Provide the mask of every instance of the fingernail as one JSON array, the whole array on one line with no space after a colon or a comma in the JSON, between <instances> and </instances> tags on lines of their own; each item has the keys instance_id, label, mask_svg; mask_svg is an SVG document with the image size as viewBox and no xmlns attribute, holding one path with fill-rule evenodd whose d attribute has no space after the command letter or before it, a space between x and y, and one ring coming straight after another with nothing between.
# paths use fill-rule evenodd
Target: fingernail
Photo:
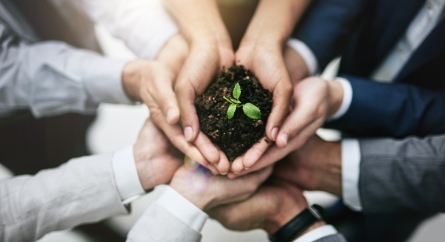
<instances>
[{"instance_id":1,"label":"fingernail","mask_svg":"<svg viewBox=\"0 0 445 242\"><path fill-rule=\"evenodd\" d=\"M224 176L228 174L229 173L219 173Z\"/></svg>"},{"instance_id":2,"label":"fingernail","mask_svg":"<svg viewBox=\"0 0 445 242\"><path fill-rule=\"evenodd\" d=\"M286 134L282 134L281 136L280 134L280 139L284 144L286 147L288 140L288 135Z\"/></svg>"},{"instance_id":3,"label":"fingernail","mask_svg":"<svg viewBox=\"0 0 445 242\"><path fill-rule=\"evenodd\" d=\"M167 112L167 122L171 124L171 122L177 115L177 110L174 108L170 108Z\"/></svg>"},{"instance_id":4,"label":"fingernail","mask_svg":"<svg viewBox=\"0 0 445 242\"><path fill-rule=\"evenodd\" d=\"M186 127L184 131L185 137L185 138L187 141L191 141L192 137L192 129L189 125L188 127Z\"/></svg>"},{"instance_id":5,"label":"fingernail","mask_svg":"<svg viewBox=\"0 0 445 242\"><path fill-rule=\"evenodd\" d=\"M276 126L274 129L273 127L271 134L274 141L276 141L278 133L278 129Z\"/></svg>"},{"instance_id":6,"label":"fingernail","mask_svg":"<svg viewBox=\"0 0 445 242\"><path fill-rule=\"evenodd\" d=\"M246 167L243 169L247 171L251 169L250 168L246 168Z\"/></svg>"}]
</instances>

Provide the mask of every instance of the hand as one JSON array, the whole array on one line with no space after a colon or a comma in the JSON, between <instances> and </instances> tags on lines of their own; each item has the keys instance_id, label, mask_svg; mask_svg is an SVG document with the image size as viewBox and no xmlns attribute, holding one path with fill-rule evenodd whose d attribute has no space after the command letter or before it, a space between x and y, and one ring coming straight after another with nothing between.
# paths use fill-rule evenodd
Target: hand
<instances>
[{"instance_id":1,"label":"hand","mask_svg":"<svg viewBox=\"0 0 445 242\"><path fill-rule=\"evenodd\" d=\"M158 128L153 123L151 119L147 119L141 130L137 141L133 148L133 152L137 171L142 185L145 190L149 190L158 185L168 183L171 179L176 171L183 163L183 156L179 151L174 148Z\"/></svg>"},{"instance_id":2,"label":"hand","mask_svg":"<svg viewBox=\"0 0 445 242\"><path fill-rule=\"evenodd\" d=\"M195 106L195 99L197 95L202 94L210 83L214 75L223 66L231 66L233 62L233 56L230 55L229 48L222 50L218 46L214 46L214 43L205 43L201 44L193 44L189 55L179 75L175 88L175 92L177 93L181 112L181 122L184 129L184 134L187 141L192 142L196 145L206 159L216 167L221 174L227 174L230 168L230 165L226 156L216 148L216 147L205 134L200 131L198 118Z\"/></svg>"},{"instance_id":3,"label":"hand","mask_svg":"<svg viewBox=\"0 0 445 242\"><path fill-rule=\"evenodd\" d=\"M290 78L283 57L285 41L287 41L296 23L306 8L310 1L305 0L299 1L287 0L281 1L278 5L276 0L261 0L253 18L250 23L245 35L236 54L237 64L241 64L254 73L264 88L269 90L273 95L273 105L271 113L267 121L266 128L266 136L268 140L276 141L279 130L289 110L289 103L292 92L292 87ZM232 165L232 171L237 173L244 169L249 169L258 160L268 147L269 142L259 142L250 149L241 157L234 161Z\"/></svg>"},{"instance_id":4,"label":"hand","mask_svg":"<svg viewBox=\"0 0 445 242\"><path fill-rule=\"evenodd\" d=\"M325 141L314 134L299 150L292 149L292 146L295 146L294 141L298 146L300 142L298 139L292 139L286 148L282 149L275 146L270 148L261 158L252 170L242 172L239 176L246 174L262 167L266 167L278 161L274 169L274 175L279 177L305 190L322 190L340 196L342 193L341 160L341 142L331 142ZM238 176L231 174L228 177L233 178Z\"/></svg>"},{"instance_id":5,"label":"hand","mask_svg":"<svg viewBox=\"0 0 445 242\"><path fill-rule=\"evenodd\" d=\"M230 165L226 156L220 151L215 146L206 135L200 132L199 123L195 107L195 96L204 92L214 76L223 66L228 67L232 66L235 59L230 37L226 29L222 20L215 0L192 0L188 1L178 0L164 0L165 4L167 8L176 19L180 27L182 33L190 46L190 52L179 74L175 87L176 94L178 95L181 117L181 122L186 140L195 144L210 163L214 164L216 169L222 174L228 173Z\"/></svg>"},{"instance_id":6,"label":"hand","mask_svg":"<svg viewBox=\"0 0 445 242\"><path fill-rule=\"evenodd\" d=\"M150 110L150 116L154 123L160 128L173 144L176 147L182 152L205 166L209 166L209 164L194 145L186 141L183 135L181 127L176 124L171 124L174 120L171 115L170 109L176 107L177 111L177 103L175 94L172 88L175 76L174 72L164 64L158 61L152 61L138 60L128 63L124 68L122 78L122 82L125 90L128 96L136 100L143 100ZM216 174L219 172L213 167L208 167Z\"/></svg>"},{"instance_id":7,"label":"hand","mask_svg":"<svg viewBox=\"0 0 445 242\"><path fill-rule=\"evenodd\" d=\"M262 170L248 175L238 179L231 180L223 176L207 176L205 172L207 171L200 166L195 169L189 169L185 167L180 168L176 173L173 178L170 186L196 206L202 210L207 210L219 205L236 202L246 199L254 193L260 185L268 178L272 171L271 166Z\"/></svg>"},{"instance_id":8,"label":"hand","mask_svg":"<svg viewBox=\"0 0 445 242\"><path fill-rule=\"evenodd\" d=\"M292 98L292 112L286 119L278 134L278 138L276 142L276 146L282 154L280 159L286 156L290 152L297 149L303 145L316 131L323 123L327 116L334 114L339 108L343 99L343 90L341 84L335 81L326 81L318 77L309 77L299 82L294 88L294 92ZM279 159L265 159L265 153L255 164L249 163L250 167L249 171L254 171L268 165L270 165L279 160ZM248 172L243 170L240 164L235 160L231 167L234 174L229 174L231 178L236 176L236 173L245 174ZM260 147L262 143L258 143L253 147ZM256 149L263 151L264 147ZM247 163L245 158L242 163ZM274 146L270 149L276 149Z\"/></svg>"},{"instance_id":9,"label":"hand","mask_svg":"<svg viewBox=\"0 0 445 242\"><path fill-rule=\"evenodd\" d=\"M279 130L285 117L289 110L289 102L292 92L292 86L283 59L281 47L278 43L274 44L262 43L249 44L242 41L240 48L236 53L237 59L237 64L243 65L254 73L264 88L269 90L273 95L273 104L271 113L266 124L266 134L267 140L275 141ZM267 149L270 142L263 142L266 138L261 138L259 143L257 143L242 156L234 160L231 169L232 172L238 173L245 169L252 167L255 163Z\"/></svg>"},{"instance_id":10,"label":"hand","mask_svg":"<svg viewBox=\"0 0 445 242\"><path fill-rule=\"evenodd\" d=\"M288 46L285 48L284 55L284 59L291 81L293 85L294 86L300 82L300 81L309 76L310 72L308 67L305 61L299 53L292 48Z\"/></svg>"},{"instance_id":11,"label":"hand","mask_svg":"<svg viewBox=\"0 0 445 242\"><path fill-rule=\"evenodd\" d=\"M342 192L341 143L339 142L331 142L325 141L315 135L310 138L306 144L299 149L294 151L283 160L279 162L275 165L275 175L305 190L322 190L341 197ZM279 158L278 152L271 151L271 156L278 155L277 157L273 157L273 159Z\"/></svg>"},{"instance_id":12,"label":"hand","mask_svg":"<svg viewBox=\"0 0 445 242\"><path fill-rule=\"evenodd\" d=\"M208 214L213 218L219 221L222 225L231 230L243 231L261 228L265 230L268 234L272 234L287 223L293 218L304 210L308 206L307 202L300 189L282 180L273 177L252 196L248 199L234 204L222 205L208 211ZM307 230L308 231L317 227L324 225L324 222L319 222Z\"/></svg>"}]
</instances>

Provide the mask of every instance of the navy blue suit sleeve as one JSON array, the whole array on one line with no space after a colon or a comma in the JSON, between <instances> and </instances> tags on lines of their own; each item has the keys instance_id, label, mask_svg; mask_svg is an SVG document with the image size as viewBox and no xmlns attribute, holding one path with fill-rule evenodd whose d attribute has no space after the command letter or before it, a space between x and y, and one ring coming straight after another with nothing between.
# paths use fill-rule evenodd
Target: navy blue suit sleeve
<instances>
[{"instance_id":1,"label":"navy blue suit sleeve","mask_svg":"<svg viewBox=\"0 0 445 242\"><path fill-rule=\"evenodd\" d=\"M331 60L340 55L353 28L354 24L366 6L366 0L318 0L308 9L300 23L297 27L293 37L298 39L305 43L312 51L317 58L319 69L323 70Z\"/></svg>"},{"instance_id":2,"label":"navy blue suit sleeve","mask_svg":"<svg viewBox=\"0 0 445 242\"><path fill-rule=\"evenodd\" d=\"M338 119L325 124L325 128L332 128L341 130L345 132L357 135L403 137L414 135L422 137L428 135L445 133L445 91L439 91L424 89L414 86L401 83L387 84L349 76L345 76L351 83L353 94L351 105L345 115Z\"/></svg>"}]
</instances>

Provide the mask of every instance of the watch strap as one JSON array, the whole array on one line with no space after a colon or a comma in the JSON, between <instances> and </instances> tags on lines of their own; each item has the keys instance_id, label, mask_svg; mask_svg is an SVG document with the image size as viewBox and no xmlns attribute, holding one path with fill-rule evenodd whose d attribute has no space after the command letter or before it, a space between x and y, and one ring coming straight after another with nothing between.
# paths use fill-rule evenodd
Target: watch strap
<instances>
[{"instance_id":1,"label":"watch strap","mask_svg":"<svg viewBox=\"0 0 445 242\"><path fill-rule=\"evenodd\" d=\"M269 240L272 242L291 242L308 228L316 222L322 220L322 216L324 211L322 207L318 205L314 204L304 210L290 221L282 227L275 233L273 235L269 235Z\"/></svg>"}]
</instances>

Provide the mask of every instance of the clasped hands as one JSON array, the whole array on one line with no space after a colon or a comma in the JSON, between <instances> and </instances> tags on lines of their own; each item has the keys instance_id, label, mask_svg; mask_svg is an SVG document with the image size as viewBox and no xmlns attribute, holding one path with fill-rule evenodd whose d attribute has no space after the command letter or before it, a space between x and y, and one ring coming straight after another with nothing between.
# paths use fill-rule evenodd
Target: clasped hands
<instances>
[{"instance_id":1,"label":"clasped hands","mask_svg":"<svg viewBox=\"0 0 445 242\"><path fill-rule=\"evenodd\" d=\"M342 101L342 86L334 81L329 82L317 77L304 78L308 72L304 62L297 52L289 47L283 52L280 47L266 44L250 43L241 46L236 54L231 53L229 47L210 48L215 53L210 52L210 57L202 50L195 54L183 36L177 34L167 43L158 56L157 61L146 61L142 60L131 62L123 69L123 85L128 95L135 100L143 101L150 108L150 118L146 123L134 148L134 154L139 176L145 190L149 190L160 184L168 183L191 202L230 229L243 230L262 228L271 234L308 206L301 190L324 190L339 195L341 194L341 168L339 143L327 143L313 134L320 127L327 117L337 111ZM276 143L272 145L264 142L255 144L250 150L230 164L225 155L200 131L194 103L195 96L203 92L216 71L233 63L234 58L255 73L265 88L269 89L274 95L274 105L266 129L266 137ZM219 174L228 176L209 176L205 189L197 194L187 187L187 180L192 176L204 175L182 165L184 160L181 152L206 168L215 175ZM275 169L272 174L273 166L278 160ZM210 64L209 58L214 60L214 64Z\"/></svg>"}]
</instances>

